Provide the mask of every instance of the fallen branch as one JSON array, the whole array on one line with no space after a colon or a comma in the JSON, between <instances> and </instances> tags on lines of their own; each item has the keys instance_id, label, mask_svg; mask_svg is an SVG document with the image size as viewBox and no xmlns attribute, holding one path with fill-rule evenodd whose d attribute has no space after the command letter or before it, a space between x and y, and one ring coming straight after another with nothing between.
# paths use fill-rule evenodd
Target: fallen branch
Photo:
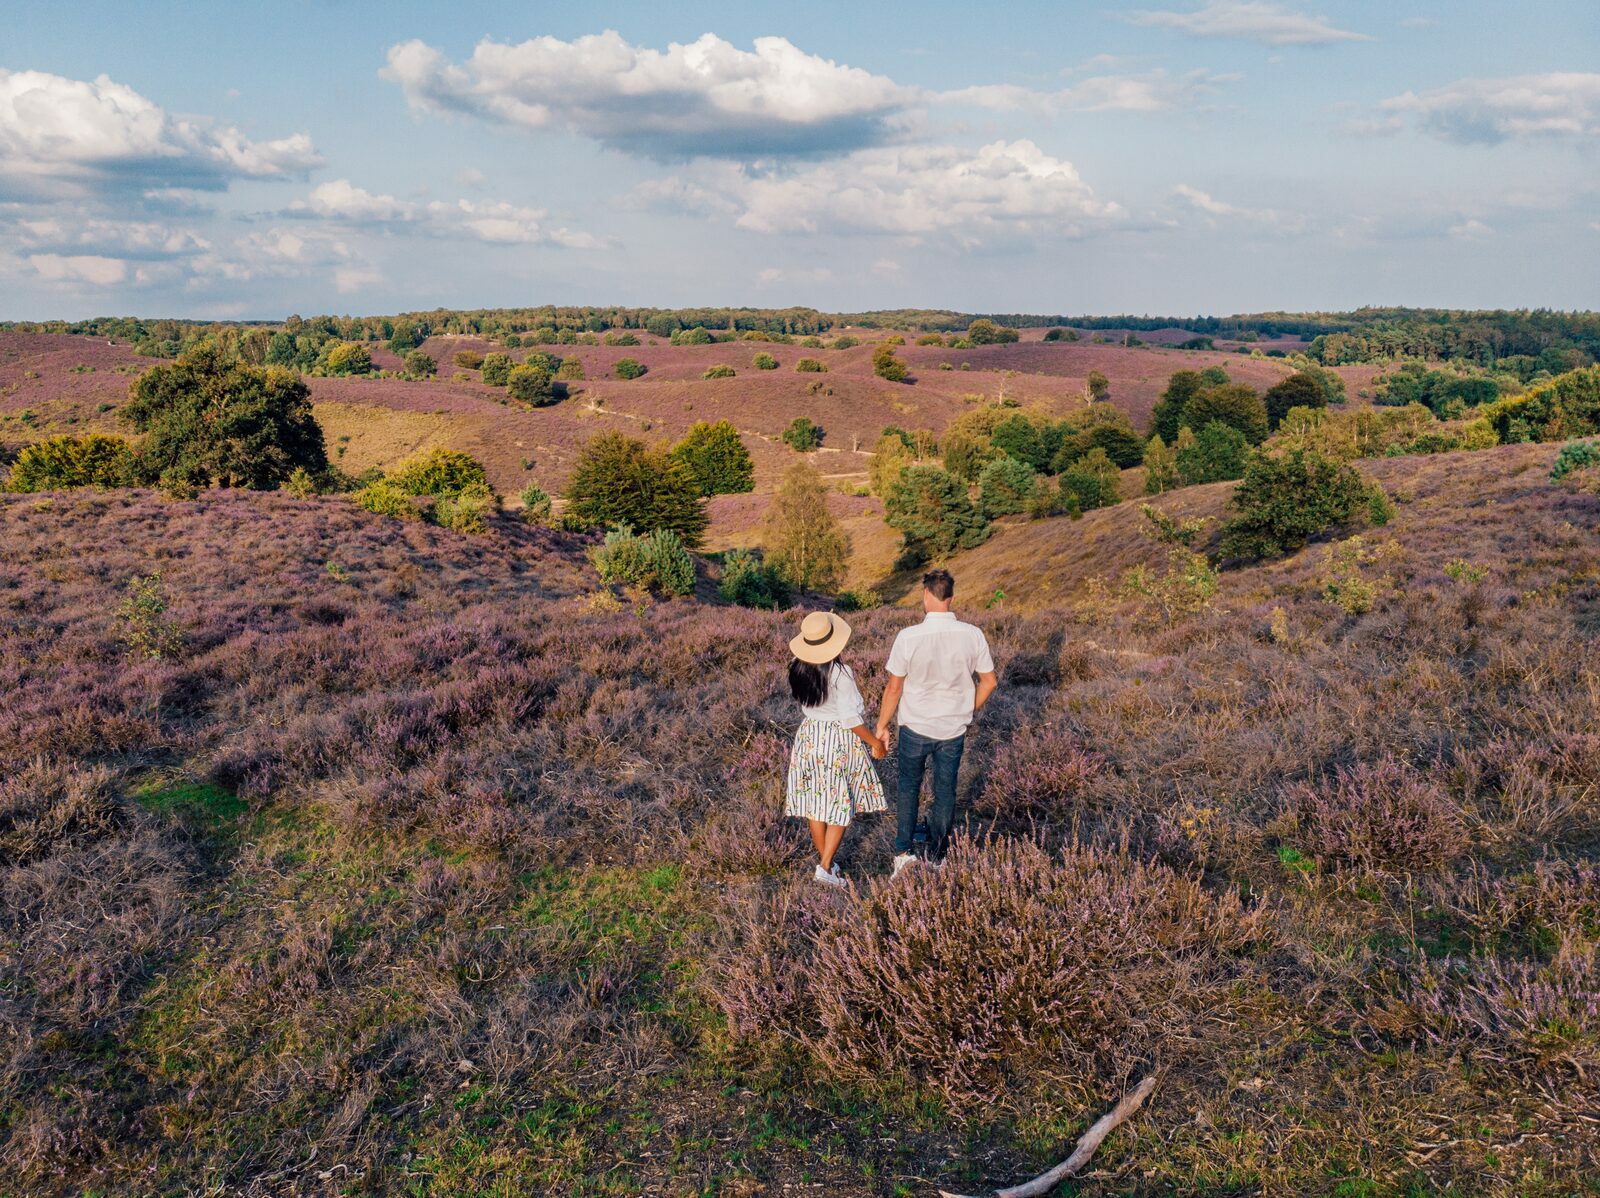
<instances>
[{"instance_id":1,"label":"fallen branch","mask_svg":"<svg viewBox=\"0 0 1600 1198\"><path fill-rule=\"evenodd\" d=\"M1156 1086L1156 1077L1148 1076L1122 1098L1112 1110L1098 1120L1085 1132L1068 1158L1048 1171L1024 1183L995 1191L995 1198L1038 1198L1049 1193L1059 1182L1077 1172L1091 1157L1105 1137L1116 1127L1136 1112ZM941 1198L970 1198L941 1190Z\"/></svg>"}]
</instances>

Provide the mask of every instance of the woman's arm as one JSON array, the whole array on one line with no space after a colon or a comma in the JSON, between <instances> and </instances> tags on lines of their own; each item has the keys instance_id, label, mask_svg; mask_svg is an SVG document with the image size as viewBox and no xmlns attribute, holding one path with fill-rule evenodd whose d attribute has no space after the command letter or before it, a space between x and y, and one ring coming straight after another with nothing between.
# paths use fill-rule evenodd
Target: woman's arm
<instances>
[{"instance_id":1,"label":"woman's arm","mask_svg":"<svg viewBox=\"0 0 1600 1198\"><path fill-rule=\"evenodd\" d=\"M871 731L866 724L862 723L850 730L856 735L867 745L874 759L882 760L888 753L884 742Z\"/></svg>"}]
</instances>

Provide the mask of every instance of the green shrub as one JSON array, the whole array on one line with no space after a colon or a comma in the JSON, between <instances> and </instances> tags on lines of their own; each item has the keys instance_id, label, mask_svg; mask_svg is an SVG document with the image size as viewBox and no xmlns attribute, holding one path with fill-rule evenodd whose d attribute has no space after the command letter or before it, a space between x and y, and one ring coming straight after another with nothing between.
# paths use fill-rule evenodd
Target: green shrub
<instances>
[{"instance_id":1,"label":"green shrub","mask_svg":"<svg viewBox=\"0 0 1600 1198\"><path fill-rule=\"evenodd\" d=\"M720 494L748 493L754 490L754 467L748 451L734 426L725 419L714 423L701 421L692 426L683 439L671 451L672 457L683 462L695 478L700 494L707 497Z\"/></svg>"},{"instance_id":2,"label":"green shrub","mask_svg":"<svg viewBox=\"0 0 1600 1198\"><path fill-rule=\"evenodd\" d=\"M415 503L410 493L385 480L379 480L371 483L353 493L351 499L360 507L376 514L408 520L421 520L431 510L432 502L421 505Z\"/></svg>"},{"instance_id":3,"label":"green shrub","mask_svg":"<svg viewBox=\"0 0 1600 1198\"><path fill-rule=\"evenodd\" d=\"M709 331L702 327L696 326L691 328L679 330L673 333L670 338L671 343L675 345L689 345L710 344L713 339Z\"/></svg>"},{"instance_id":4,"label":"green shrub","mask_svg":"<svg viewBox=\"0 0 1600 1198\"><path fill-rule=\"evenodd\" d=\"M478 370L483 366L485 359L484 354L475 350L462 350L454 353L452 359L455 366L470 370Z\"/></svg>"},{"instance_id":5,"label":"green shrub","mask_svg":"<svg viewBox=\"0 0 1600 1198\"><path fill-rule=\"evenodd\" d=\"M1180 423L1197 431L1213 421L1219 421L1241 432L1252 445L1258 444L1265 439L1268 431L1268 417L1266 405L1253 389L1243 384L1229 383L1205 388L1188 400L1184 407Z\"/></svg>"},{"instance_id":6,"label":"green shrub","mask_svg":"<svg viewBox=\"0 0 1600 1198\"><path fill-rule=\"evenodd\" d=\"M1292 375L1269 388L1262 397L1266 411L1269 430L1276 430L1290 410L1297 407L1311 409L1325 407L1328 401L1326 390L1320 380L1309 373L1302 372Z\"/></svg>"},{"instance_id":7,"label":"green shrub","mask_svg":"<svg viewBox=\"0 0 1600 1198\"><path fill-rule=\"evenodd\" d=\"M562 381L584 381L586 377L585 369L581 360L576 357L569 357L562 360L554 375L556 379Z\"/></svg>"},{"instance_id":8,"label":"green shrub","mask_svg":"<svg viewBox=\"0 0 1600 1198\"><path fill-rule=\"evenodd\" d=\"M624 380L633 380L642 376L647 372L647 368L643 364L632 358L625 357L618 360L613 369L617 378Z\"/></svg>"},{"instance_id":9,"label":"green shrub","mask_svg":"<svg viewBox=\"0 0 1600 1198\"><path fill-rule=\"evenodd\" d=\"M481 367L482 381L489 386L500 387L506 386L513 363L511 358L507 353L493 352L484 357Z\"/></svg>"},{"instance_id":10,"label":"green shrub","mask_svg":"<svg viewBox=\"0 0 1600 1198\"><path fill-rule=\"evenodd\" d=\"M602 581L608 584L635 585L666 595L689 595L694 589L694 560L676 533L669 529L659 529L647 535L636 534L630 525L621 525L608 532L602 546L594 551L593 559Z\"/></svg>"},{"instance_id":11,"label":"green shrub","mask_svg":"<svg viewBox=\"0 0 1600 1198\"><path fill-rule=\"evenodd\" d=\"M157 659L171 658L181 650L183 643L182 631L167 615L169 604L161 573L134 577L129 579L126 595L117 612L121 640L130 656Z\"/></svg>"},{"instance_id":12,"label":"green shrub","mask_svg":"<svg viewBox=\"0 0 1600 1198\"><path fill-rule=\"evenodd\" d=\"M480 486L487 490L489 485L485 467L470 455L441 447L435 447L413 457L400 465L385 480L404 494L415 496L429 495L439 498L454 498L471 486Z\"/></svg>"},{"instance_id":13,"label":"green shrub","mask_svg":"<svg viewBox=\"0 0 1600 1198\"><path fill-rule=\"evenodd\" d=\"M499 498L486 484L470 483L452 496L439 498L434 507L433 520L441 526L459 532L483 535L488 532L487 517L499 509Z\"/></svg>"},{"instance_id":14,"label":"green shrub","mask_svg":"<svg viewBox=\"0 0 1600 1198\"><path fill-rule=\"evenodd\" d=\"M1076 501L1077 511L1086 511L1115 504L1120 500L1120 472L1103 449L1096 448L1074 463L1060 475L1060 490L1064 502Z\"/></svg>"},{"instance_id":15,"label":"green shrub","mask_svg":"<svg viewBox=\"0 0 1600 1198\"><path fill-rule=\"evenodd\" d=\"M514 367L508 374L507 391L510 397L520 402L534 406L546 406L557 401L551 372L540 365L525 364Z\"/></svg>"},{"instance_id":16,"label":"green shrub","mask_svg":"<svg viewBox=\"0 0 1600 1198\"><path fill-rule=\"evenodd\" d=\"M773 370L778 368L779 362L771 354L764 352L759 352L753 356L753 364L756 369L763 370Z\"/></svg>"},{"instance_id":17,"label":"green shrub","mask_svg":"<svg viewBox=\"0 0 1600 1198\"><path fill-rule=\"evenodd\" d=\"M805 417L796 417L785 430L781 437L782 441L799 453L812 452L821 446L824 436L824 430Z\"/></svg>"},{"instance_id":18,"label":"green shrub","mask_svg":"<svg viewBox=\"0 0 1600 1198\"><path fill-rule=\"evenodd\" d=\"M329 375L365 375L371 373L373 366L369 350L365 345L355 342L347 342L334 345L328 353L324 368Z\"/></svg>"},{"instance_id":19,"label":"green shrub","mask_svg":"<svg viewBox=\"0 0 1600 1198\"><path fill-rule=\"evenodd\" d=\"M702 374L702 379L728 378L736 377L736 371L732 366L725 364L716 364L706 369Z\"/></svg>"},{"instance_id":20,"label":"green shrub","mask_svg":"<svg viewBox=\"0 0 1600 1198\"><path fill-rule=\"evenodd\" d=\"M907 552L923 558L946 556L959 548L971 548L986 539L988 531L982 512L971 503L965 483L943 469L933 466L910 466L894 483L885 501L886 522L902 534Z\"/></svg>"},{"instance_id":21,"label":"green shrub","mask_svg":"<svg viewBox=\"0 0 1600 1198\"><path fill-rule=\"evenodd\" d=\"M1143 463L1145 467L1145 494L1156 495L1175 488L1181 483L1174 451L1157 435L1153 435L1146 446L1143 455Z\"/></svg>"},{"instance_id":22,"label":"green shrub","mask_svg":"<svg viewBox=\"0 0 1600 1198\"><path fill-rule=\"evenodd\" d=\"M795 368L796 372L807 373L820 373L827 372L827 366L819 360L812 358L802 358L797 361Z\"/></svg>"},{"instance_id":23,"label":"green shrub","mask_svg":"<svg viewBox=\"0 0 1600 1198\"><path fill-rule=\"evenodd\" d=\"M773 566L766 564L758 552L746 549L732 549L724 557L722 572L718 587L719 593L725 601L746 607L770 609L782 609L790 603L791 590L779 571Z\"/></svg>"},{"instance_id":24,"label":"green shrub","mask_svg":"<svg viewBox=\"0 0 1600 1198\"><path fill-rule=\"evenodd\" d=\"M1089 397L1096 402L1103 402L1109 398L1110 384L1108 377L1098 370L1090 370L1086 380Z\"/></svg>"},{"instance_id":25,"label":"green shrub","mask_svg":"<svg viewBox=\"0 0 1600 1198\"><path fill-rule=\"evenodd\" d=\"M1016 343L1020 337L1016 330L999 325L988 319L981 318L971 322L967 331L965 339L973 345Z\"/></svg>"},{"instance_id":26,"label":"green shrub","mask_svg":"<svg viewBox=\"0 0 1600 1198\"><path fill-rule=\"evenodd\" d=\"M431 356L419 350L413 350L405 354L403 361L404 370L406 374L418 378L426 378L435 375L437 371L437 364Z\"/></svg>"},{"instance_id":27,"label":"green shrub","mask_svg":"<svg viewBox=\"0 0 1600 1198\"><path fill-rule=\"evenodd\" d=\"M294 498L301 499L310 498L318 493L318 487L315 478L303 467L296 467L285 482L283 489Z\"/></svg>"},{"instance_id":28,"label":"green shrub","mask_svg":"<svg viewBox=\"0 0 1600 1198\"><path fill-rule=\"evenodd\" d=\"M877 347L873 354L873 368L876 375L888 381L903 382L909 377L907 364L895 356L893 344L886 342Z\"/></svg>"},{"instance_id":29,"label":"green shrub","mask_svg":"<svg viewBox=\"0 0 1600 1198\"><path fill-rule=\"evenodd\" d=\"M604 336L604 344L611 346L634 347L640 344L636 335L630 331L610 332Z\"/></svg>"},{"instance_id":30,"label":"green shrub","mask_svg":"<svg viewBox=\"0 0 1600 1198\"><path fill-rule=\"evenodd\" d=\"M519 495L522 506L520 515L524 522L534 524L548 524L552 514L552 501L549 495L535 483L530 483Z\"/></svg>"},{"instance_id":31,"label":"green shrub","mask_svg":"<svg viewBox=\"0 0 1600 1198\"><path fill-rule=\"evenodd\" d=\"M984 466L979 476L979 506L984 516L990 518L1022 512L1037 486L1037 472L1029 463L1003 455Z\"/></svg>"},{"instance_id":32,"label":"green shrub","mask_svg":"<svg viewBox=\"0 0 1600 1198\"><path fill-rule=\"evenodd\" d=\"M1600 465L1600 443L1592 441L1574 441L1566 444L1559 450L1549 477L1551 482L1559 482L1574 470ZM13 486L12 489L24 489Z\"/></svg>"},{"instance_id":33,"label":"green shrub","mask_svg":"<svg viewBox=\"0 0 1600 1198\"><path fill-rule=\"evenodd\" d=\"M1232 501L1237 514L1225 527L1221 550L1229 556L1256 558L1274 556L1299 549L1312 537L1328 530L1360 522L1385 523L1393 512L1382 490L1353 467L1309 451L1293 450L1280 458L1258 453L1252 456Z\"/></svg>"},{"instance_id":34,"label":"green shrub","mask_svg":"<svg viewBox=\"0 0 1600 1198\"><path fill-rule=\"evenodd\" d=\"M133 461L132 451L127 442L121 438L97 434L82 436L59 436L29 445L22 449L11 469L5 489L15 492L31 492L72 489L82 487L115 487L129 484Z\"/></svg>"},{"instance_id":35,"label":"green shrub","mask_svg":"<svg viewBox=\"0 0 1600 1198\"><path fill-rule=\"evenodd\" d=\"M847 334L836 339L832 344L831 348L837 350L842 350L855 347L860 342L855 338Z\"/></svg>"}]
</instances>

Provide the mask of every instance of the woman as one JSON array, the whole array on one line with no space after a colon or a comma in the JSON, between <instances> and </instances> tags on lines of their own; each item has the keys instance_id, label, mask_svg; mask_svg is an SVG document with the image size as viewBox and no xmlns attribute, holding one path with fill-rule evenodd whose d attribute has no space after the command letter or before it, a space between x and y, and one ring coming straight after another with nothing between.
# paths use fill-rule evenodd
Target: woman
<instances>
[{"instance_id":1,"label":"woman","mask_svg":"<svg viewBox=\"0 0 1600 1198\"><path fill-rule=\"evenodd\" d=\"M799 635L789 642L793 657L788 671L791 690L805 717L793 744L787 778L785 814L806 819L820 860L813 875L818 882L839 888L848 884L833 861L844 832L856 814L887 810L881 783L866 754L878 760L886 756L886 746L867 725L865 707L851 670L838 659L852 633L848 623L830 613L812 612L803 619Z\"/></svg>"}]
</instances>

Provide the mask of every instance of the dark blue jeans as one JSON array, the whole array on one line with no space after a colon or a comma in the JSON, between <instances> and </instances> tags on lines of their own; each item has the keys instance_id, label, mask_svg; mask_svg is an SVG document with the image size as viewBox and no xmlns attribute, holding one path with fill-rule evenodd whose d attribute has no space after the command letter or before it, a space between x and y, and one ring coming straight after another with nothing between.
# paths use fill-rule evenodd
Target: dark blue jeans
<instances>
[{"instance_id":1,"label":"dark blue jeans","mask_svg":"<svg viewBox=\"0 0 1600 1198\"><path fill-rule=\"evenodd\" d=\"M921 788L928 761L932 759L934 799L928 817L929 857L935 861L943 859L954 819L957 777L964 749L965 734L946 740L933 740L901 726L897 739L898 789L897 797L898 817L895 851L897 855L911 852L916 828Z\"/></svg>"}]
</instances>

